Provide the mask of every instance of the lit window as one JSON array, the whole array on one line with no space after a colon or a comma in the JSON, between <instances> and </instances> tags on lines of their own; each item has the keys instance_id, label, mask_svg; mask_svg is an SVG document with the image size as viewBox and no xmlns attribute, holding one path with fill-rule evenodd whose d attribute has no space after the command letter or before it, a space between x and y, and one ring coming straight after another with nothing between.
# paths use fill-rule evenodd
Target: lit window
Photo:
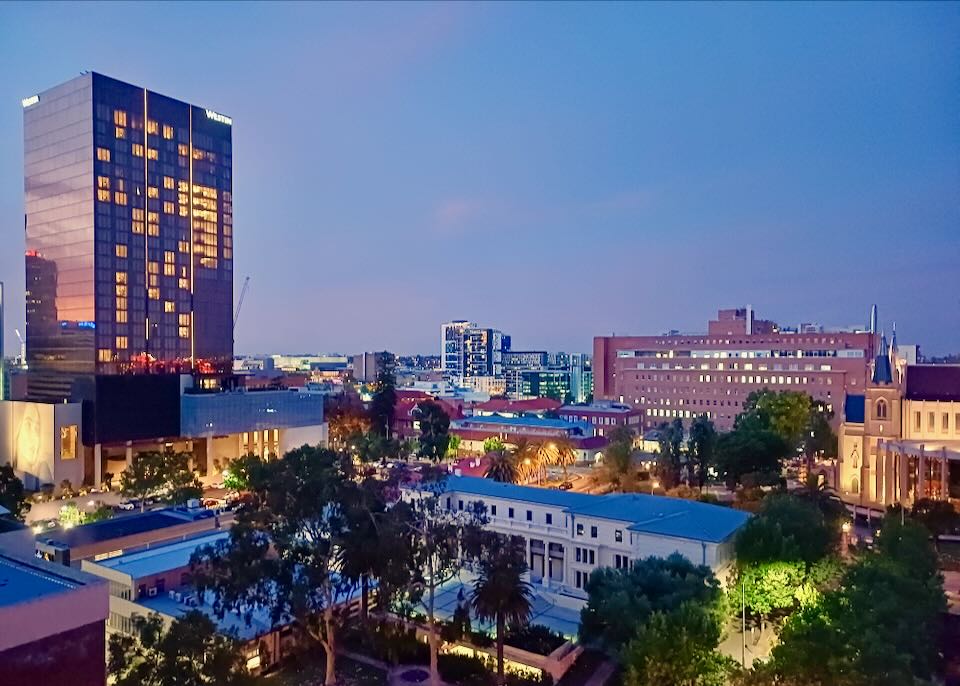
<instances>
[{"instance_id":1,"label":"lit window","mask_svg":"<svg viewBox=\"0 0 960 686\"><path fill-rule=\"evenodd\" d=\"M189 151L188 146L185 144L178 144L178 154L181 156L187 156Z\"/></svg>"},{"instance_id":2,"label":"lit window","mask_svg":"<svg viewBox=\"0 0 960 686\"><path fill-rule=\"evenodd\" d=\"M148 288L148 298L152 300L159 300L160 298L159 293L159 289L154 287L155 288Z\"/></svg>"},{"instance_id":3,"label":"lit window","mask_svg":"<svg viewBox=\"0 0 960 686\"><path fill-rule=\"evenodd\" d=\"M147 133L155 135L159 132L158 122L152 120L148 120L147 125Z\"/></svg>"},{"instance_id":4,"label":"lit window","mask_svg":"<svg viewBox=\"0 0 960 686\"><path fill-rule=\"evenodd\" d=\"M98 349L98 362L108 362L112 361L112 351L109 349Z\"/></svg>"},{"instance_id":5,"label":"lit window","mask_svg":"<svg viewBox=\"0 0 960 686\"><path fill-rule=\"evenodd\" d=\"M117 323L127 323L128 319L127 320L128 314L126 310L117 310L115 314Z\"/></svg>"},{"instance_id":6,"label":"lit window","mask_svg":"<svg viewBox=\"0 0 960 686\"><path fill-rule=\"evenodd\" d=\"M164 276L176 276L176 266L173 264L164 264Z\"/></svg>"},{"instance_id":7,"label":"lit window","mask_svg":"<svg viewBox=\"0 0 960 686\"><path fill-rule=\"evenodd\" d=\"M164 302L164 311L167 313L173 313L175 310L175 303L169 300Z\"/></svg>"},{"instance_id":8,"label":"lit window","mask_svg":"<svg viewBox=\"0 0 960 686\"><path fill-rule=\"evenodd\" d=\"M144 155L144 148L142 144L133 143L132 146L132 153L134 156L143 157Z\"/></svg>"},{"instance_id":9,"label":"lit window","mask_svg":"<svg viewBox=\"0 0 960 686\"><path fill-rule=\"evenodd\" d=\"M182 313L178 315L178 324L181 326L188 326L190 323L190 313Z\"/></svg>"},{"instance_id":10,"label":"lit window","mask_svg":"<svg viewBox=\"0 0 960 686\"><path fill-rule=\"evenodd\" d=\"M154 261L148 261L148 273L155 274L159 273L159 263Z\"/></svg>"},{"instance_id":11,"label":"lit window","mask_svg":"<svg viewBox=\"0 0 960 686\"><path fill-rule=\"evenodd\" d=\"M158 274L148 274L148 285L152 287L158 286Z\"/></svg>"},{"instance_id":12,"label":"lit window","mask_svg":"<svg viewBox=\"0 0 960 686\"><path fill-rule=\"evenodd\" d=\"M179 241L178 244L178 248L180 252L187 253L189 252L189 242L185 241Z\"/></svg>"},{"instance_id":13,"label":"lit window","mask_svg":"<svg viewBox=\"0 0 960 686\"><path fill-rule=\"evenodd\" d=\"M116 296L121 297L127 297L127 286L122 284L117 284L115 287Z\"/></svg>"},{"instance_id":14,"label":"lit window","mask_svg":"<svg viewBox=\"0 0 960 686\"><path fill-rule=\"evenodd\" d=\"M154 148L148 148L147 153L147 155L148 159L157 160L158 158L158 150Z\"/></svg>"},{"instance_id":15,"label":"lit window","mask_svg":"<svg viewBox=\"0 0 960 686\"><path fill-rule=\"evenodd\" d=\"M190 337L189 331L189 327L178 327L179 337L186 339Z\"/></svg>"},{"instance_id":16,"label":"lit window","mask_svg":"<svg viewBox=\"0 0 960 686\"><path fill-rule=\"evenodd\" d=\"M148 186L148 198L159 198L159 188L152 186Z\"/></svg>"},{"instance_id":17,"label":"lit window","mask_svg":"<svg viewBox=\"0 0 960 686\"><path fill-rule=\"evenodd\" d=\"M118 309L127 310L127 299L124 297L117 297L116 300L116 306Z\"/></svg>"},{"instance_id":18,"label":"lit window","mask_svg":"<svg viewBox=\"0 0 960 686\"><path fill-rule=\"evenodd\" d=\"M115 273L115 283L120 284L128 284L127 277L127 273L124 271L119 271Z\"/></svg>"},{"instance_id":19,"label":"lit window","mask_svg":"<svg viewBox=\"0 0 960 686\"><path fill-rule=\"evenodd\" d=\"M180 205L179 208L178 214L182 217L187 217L188 215L188 210L187 206L183 205Z\"/></svg>"},{"instance_id":20,"label":"lit window","mask_svg":"<svg viewBox=\"0 0 960 686\"><path fill-rule=\"evenodd\" d=\"M115 203L119 205L127 205L127 194L123 192L115 192Z\"/></svg>"},{"instance_id":21,"label":"lit window","mask_svg":"<svg viewBox=\"0 0 960 686\"><path fill-rule=\"evenodd\" d=\"M118 139L125 139L125 129L121 127L116 127L115 132L115 137Z\"/></svg>"},{"instance_id":22,"label":"lit window","mask_svg":"<svg viewBox=\"0 0 960 686\"><path fill-rule=\"evenodd\" d=\"M126 336L117 336L115 342L115 347L118 349L128 349L128 340Z\"/></svg>"},{"instance_id":23,"label":"lit window","mask_svg":"<svg viewBox=\"0 0 960 686\"><path fill-rule=\"evenodd\" d=\"M148 235L153 237L159 236L159 228L158 224L148 224Z\"/></svg>"},{"instance_id":24,"label":"lit window","mask_svg":"<svg viewBox=\"0 0 960 686\"><path fill-rule=\"evenodd\" d=\"M165 176L163 178L163 185L165 189L174 189L175 186L173 177Z\"/></svg>"},{"instance_id":25,"label":"lit window","mask_svg":"<svg viewBox=\"0 0 960 686\"><path fill-rule=\"evenodd\" d=\"M180 278L178 281L178 287L183 290L190 290L189 281L187 278Z\"/></svg>"},{"instance_id":26,"label":"lit window","mask_svg":"<svg viewBox=\"0 0 960 686\"><path fill-rule=\"evenodd\" d=\"M159 221L159 213L155 212L147 212L147 221L151 223L155 223Z\"/></svg>"},{"instance_id":27,"label":"lit window","mask_svg":"<svg viewBox=\"0 0 960 686\"><path fill-rule=\"evenodd\" d=\"M97 189L97 199L102 202L109 202L111 198L111 192L107 189Z\"/></svg>"},{"instance_id":28,"label":"lit window","mask_svg":"<svg viewBox=\"0 0 960 686\"><path fill-rule=\"evenodd\" d=\"M103 176L97 176L97 182L98 188L103 189L110 189L110 181L109 177Z\"/></svg>"},{"instance_id":29,"label":"lit window","mask_svg":"<svg viewBox=\"0 0 960 686\"><path fill-rule=\"evenodd\" d=\"M60 458L63 460L69 460L76 459L77 455L77 444L78 428L75 424L60 427Z\"/></svg>"},{"instance_id":30,"label":"lit window","mask_svg":"<svg viewBox=\"0 0 960 686\"><path fill-rule=\"evenodd\" d=\"M132 221L132 232L136 234L144 234L144 223L141 221Z\"/></svg>"},{"instance_id":31,"label":"lit window","mask_svg":"<svg viewBox=\"0 0 960 686\"><path fill-rule=\"evenodd\" d=\"M97 147L97 159L100 161L110 162L111 158L110 150L102 147Z\"/></svg>"},{"instance_id":32,"label":"lit window","mask_svg":"<svg viewBox=\"0 0 960 686\"><path fill-rule=\"evenodd\" d=\"M127 245L123 244L115 244L115 253L116 257L123 258L127 258Z\"/></svg>"},{"instance_id":33,"label":"lit window","mask_svg":"<svg viewBox=\"0 0 960 686\"><path fill-rule=\"evenodd\" d=\"M174 214L175 210L175 203L168 201L163 201L163 212L166 214Z\"/></svg>"},{"instance_id":34,"label":"lit window","mask_svg":"<svg viewBox=\"0 0 960 686\"><path fill-rule=\"evenodd\" d=\"M127 115L125 111L121 110L114 110L114 122L117 126L121 126L123 127L127 126Z\"/></svg>"},{"instance_id":35,"label":"lit window","mask_svg":"<svg viewBox=\"0 0 960 686\"><path fill-rule=\"evenodd\" d=\"M163 138L169 140L173 138L174 134L174 130L172 126L164 124L162 131Z\"/></svg>"}]
</instances>

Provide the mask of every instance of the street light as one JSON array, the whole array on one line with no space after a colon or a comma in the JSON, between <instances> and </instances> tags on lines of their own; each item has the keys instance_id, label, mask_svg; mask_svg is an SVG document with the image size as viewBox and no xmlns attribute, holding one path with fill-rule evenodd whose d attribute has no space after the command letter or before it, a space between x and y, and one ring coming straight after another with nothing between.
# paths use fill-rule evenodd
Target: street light
<instances>
[{"instance_id":1,"label":"street light","mask_svg":"<svg viewBox=\"0 0 960 686\"><path fill-rule=\"evenodd\" d=\"M653 480L651 483L651 494L653 494L655 489L656 489L660 488L660 482L657 480Z\"/></svg>"}]
</instances>

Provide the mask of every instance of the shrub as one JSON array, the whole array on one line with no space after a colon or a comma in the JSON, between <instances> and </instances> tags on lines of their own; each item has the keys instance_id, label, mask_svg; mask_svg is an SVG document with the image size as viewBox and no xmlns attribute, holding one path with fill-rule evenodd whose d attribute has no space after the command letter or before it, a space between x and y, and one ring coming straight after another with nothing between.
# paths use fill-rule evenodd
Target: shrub
<instances>
[{"instance_id":1,"label":"shrub","mask_svg":"<svg viewBox=\"0 0 960 686\"><path fill-rule=\"evenodd\" d=\"M470 634L470 642L478 647L485 648L493 646L495 642L492 636L482 631L472 631Z\"/></svg>"},{"instance_id":2,"label":"shrub","mask_svg":"<svg viewBox=\"0 0 960 686\"><path fill-rule=\"evenodd\" d=\"M476 657L453 654L440 654L438 658L438 670L443 681L461 686L485 686L493 682L493 674L483 659Z\"/></svg>"},{"instance_id":3,"label":"shrub","mask_svg":"<svg viewBox=\"0 0 960 686\"><path fill-rule=\"evenodd\" d=\"M509 627L505 636L505 643L516 648L541 655L548 655L566 642L564 636L541 624L531 624L519 628Z\"/></svg>"}]
</instances>

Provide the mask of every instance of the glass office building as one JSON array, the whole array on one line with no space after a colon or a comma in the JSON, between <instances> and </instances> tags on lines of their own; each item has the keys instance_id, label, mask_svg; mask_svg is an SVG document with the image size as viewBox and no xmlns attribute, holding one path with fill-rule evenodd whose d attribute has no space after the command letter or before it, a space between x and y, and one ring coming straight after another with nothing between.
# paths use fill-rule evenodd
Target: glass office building
<instances>
[{"instance_id":1,"label":"glass office building","mask_svg":"<svg viewBox=\"0 0 960 686\"><path fill-rule=\"evenodd\" d=\"M85 399L77 381L103 375L192 373L213 382L231 372L233 351L232 308L233 293L232 122L227 116L94 73L86 74L23 101L24 117L28 392L36 400Z\"/></svg>"}]
</instances>

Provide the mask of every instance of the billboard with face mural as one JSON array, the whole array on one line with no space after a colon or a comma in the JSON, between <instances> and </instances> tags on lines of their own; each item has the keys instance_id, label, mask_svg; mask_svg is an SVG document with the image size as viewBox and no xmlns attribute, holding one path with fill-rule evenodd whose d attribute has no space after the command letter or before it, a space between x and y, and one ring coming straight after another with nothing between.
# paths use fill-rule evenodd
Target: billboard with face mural
<instances>
[{"instance_id":1,"label":"billboard with face mural","mask_svg":"<svg viewBox=\"0 0 960 686\"><path fill-rule=\"evenodd\" d=\"M57 429L55 421L55 405L39 403L6 401L0 404L0 463L10 462L27 488L34 489L45 483L54 483L57 446L54 439Z\"/></svg>"}]
</instances>

